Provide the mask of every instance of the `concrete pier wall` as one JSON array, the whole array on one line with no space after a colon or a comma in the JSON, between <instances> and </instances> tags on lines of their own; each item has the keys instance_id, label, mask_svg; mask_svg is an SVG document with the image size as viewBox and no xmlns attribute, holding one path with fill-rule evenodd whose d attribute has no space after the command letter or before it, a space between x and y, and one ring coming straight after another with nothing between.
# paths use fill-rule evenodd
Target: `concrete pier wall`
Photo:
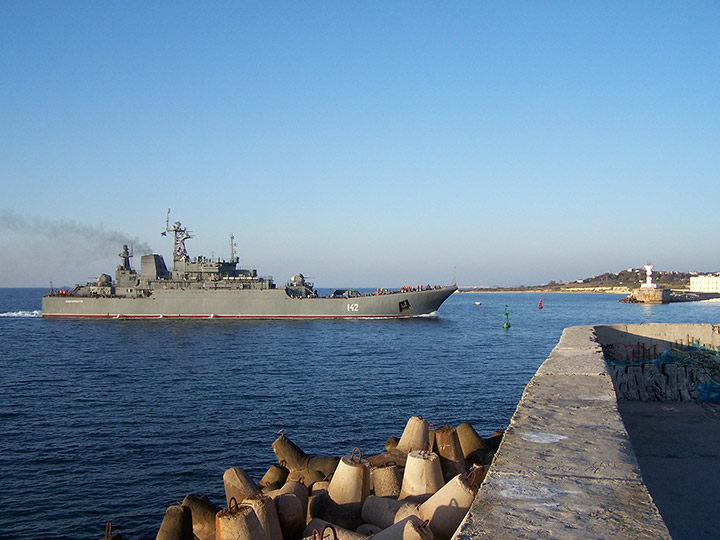
<instances>
[{"instance_id":1,"label":"concrete pier wall","mask_svg":"<svg viewBox=\"0 0 720 540\"><path fill-rule=\"evenodd\" d=\"M454 536L456 540L509 538L594 539L671 539L670 534L644 483L626 428L618 411L616 387L604 355L620 351L610 362L648 363L657 355L678 346L698 346L717 351L720 344L720 329L710 325L604 325L566 328L558 344L527 385L491 467L465 519ZM664 397L660 391L654 395L655 400ZM678 392L673 397L680 399L682 393ZM675 372L675 386L679 379Z\"/></svg>"},{"instance_id":2,"label":"concrete pier wall","mask_svg":"<svg viewBox=\"0 0 720 540\"><path fill-rule=\"evenodd\" d=\"M720 326L692 324L650 324L646 325L611 325L594 327L597 338L602 347L619 401L658 401L669 402L684 401L706 403L720 403L720 366L715 355L720 348Z\"/></svg>"}]
</instances>

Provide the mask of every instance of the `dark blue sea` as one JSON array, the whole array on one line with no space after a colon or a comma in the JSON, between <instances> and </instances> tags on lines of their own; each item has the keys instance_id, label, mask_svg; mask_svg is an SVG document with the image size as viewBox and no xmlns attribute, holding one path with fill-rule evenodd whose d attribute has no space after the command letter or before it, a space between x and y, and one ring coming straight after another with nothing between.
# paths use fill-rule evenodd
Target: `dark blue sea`
<instances>
[{"instance_id":1,"label":"dark blue sea","mask_svg":"<svg viewBox=\"0 0 720 540\"><path fill-rule=\"evenodd\" d=\"M597 294L542 294L544 310L537 309L539 294L454 294L433 317L408 320L308 321L43 320L40 316L41 289L0 289L0 539L95 539L103 536L107 520L127 539L156 535L165 509L189 493L207 494L217 505L224 505L222 473L231 466L242 466L257 481L275 460L271 445L280 429L310 455L348 455L356 445L367 455L381 452L387 436L399 436L410 416L421 415L436 426L470 422L482 436L507 425L526 384L557 343L564 327L584 324L665 322L720 323L720 303L690 303L648 306L618 303L621 296ZM502 329L504 306L508 306L511 329Z\"/></svg>"}]
</instances>

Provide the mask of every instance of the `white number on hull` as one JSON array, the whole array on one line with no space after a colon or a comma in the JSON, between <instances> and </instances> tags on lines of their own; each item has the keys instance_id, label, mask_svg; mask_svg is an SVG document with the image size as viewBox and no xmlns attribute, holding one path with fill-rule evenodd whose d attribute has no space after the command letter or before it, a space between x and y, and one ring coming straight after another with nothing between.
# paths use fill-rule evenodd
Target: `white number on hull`
<instances>
[{"instance_id":1,"label":"white number on hull","mask_svg":"<svg viewBox=\"0 0 720 540\"><path fill-rule=\"evenodd\" d=\"M357 312L359 307L357 303L351 303L347 304L347 310L350 312Z\"/></svg>"}]
</instances>

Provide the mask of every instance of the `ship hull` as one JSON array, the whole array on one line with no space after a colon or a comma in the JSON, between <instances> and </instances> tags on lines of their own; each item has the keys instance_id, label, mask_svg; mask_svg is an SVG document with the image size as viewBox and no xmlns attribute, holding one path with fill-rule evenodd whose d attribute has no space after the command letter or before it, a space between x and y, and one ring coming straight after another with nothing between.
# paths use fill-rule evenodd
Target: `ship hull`
<instances>
[{"instance_id":1,"label":"ship hull","mask_svg":"<svg viewBox=\"0 0 720 540\"><path fill-rule=\"evenodd\" d=\"M295 298L287 295L284 289L242 290L177 289L156 291L148 298L74 296L45 296L42 300L42 316L52 318L127 318L132 319L167 318L278 319L351 319L374 318L404 318L428 315L437 311L440 306L458 287L454 285L435 289L343 298L319 297Z\"/></svg>"}]
</instances>

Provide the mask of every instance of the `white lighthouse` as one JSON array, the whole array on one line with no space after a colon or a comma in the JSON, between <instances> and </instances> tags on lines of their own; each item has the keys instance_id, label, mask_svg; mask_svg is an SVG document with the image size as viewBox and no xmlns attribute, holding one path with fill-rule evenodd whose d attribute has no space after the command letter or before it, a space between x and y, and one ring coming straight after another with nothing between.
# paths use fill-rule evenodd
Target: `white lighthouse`
<instances>
[{"instance_id":1,"label":"white lighthouse","mask_svg":"<svg viewBox=\"0 0 720 540\"><path fill-rule=\"evenodd\" d=\"M641 288L646 289L654 289L657 287L656 284L652 283L652 273L653 265L649 263L644 266L646 273L646 282L641 284Z\"/></svg>"}]
</instances>

